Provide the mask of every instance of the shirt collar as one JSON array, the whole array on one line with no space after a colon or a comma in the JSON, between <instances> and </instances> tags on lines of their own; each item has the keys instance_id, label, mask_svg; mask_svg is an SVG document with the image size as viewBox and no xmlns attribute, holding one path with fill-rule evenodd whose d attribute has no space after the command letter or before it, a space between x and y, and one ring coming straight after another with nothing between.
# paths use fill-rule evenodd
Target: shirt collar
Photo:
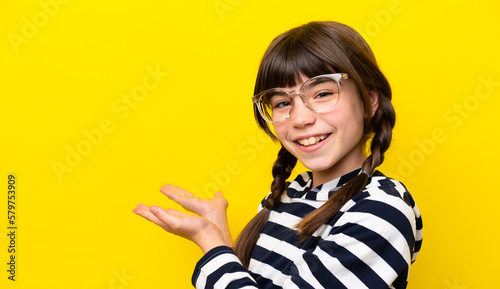
<instances>
[{"instance_id":1,"label":"shirt collar","mask_svg":"<svg viewBox=\"0 0 500 289\"><path fill-rule=\"evenodd\" d=\"M361 169L357 169L342 176L311 189L312 183L312 172L309 171L299 174L295 179L289 186L287 190L287 196L290 198L297 198L320 201L327 201L332 194L346 183L361 173Z\"/></svg>"}]
</instances>

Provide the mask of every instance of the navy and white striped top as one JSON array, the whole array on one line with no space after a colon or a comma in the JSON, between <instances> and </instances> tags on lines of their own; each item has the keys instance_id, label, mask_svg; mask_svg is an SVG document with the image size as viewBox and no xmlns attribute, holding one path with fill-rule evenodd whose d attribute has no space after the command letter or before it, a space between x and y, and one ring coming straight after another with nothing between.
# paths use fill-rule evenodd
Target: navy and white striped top
<instances>
[{"instance_id":1,"label":"navy and white striped top","mask_svg":"<svg viewBox=\"0 0 500 289\"><path fill-rule=\"evenodd\" d=\"M193 285L197 288L354 288L406 288L410 266L416 258L422 244L422 221L417 207L412 197L403 184L387 177L377 171L370 179L364 190L346 203L330 222L321 226L305 243L301 243L296 235L294 227L306 215L323 204L337 189L360 173L359 169L312 189L312 173L306 172L299 175L290 185L282 198L282 204L272 211L269 218L262 231L252 255L248 270L244 268L231 248L223 246L212 249L198 262L192 279Z\"/></svg>"}]
</instances>

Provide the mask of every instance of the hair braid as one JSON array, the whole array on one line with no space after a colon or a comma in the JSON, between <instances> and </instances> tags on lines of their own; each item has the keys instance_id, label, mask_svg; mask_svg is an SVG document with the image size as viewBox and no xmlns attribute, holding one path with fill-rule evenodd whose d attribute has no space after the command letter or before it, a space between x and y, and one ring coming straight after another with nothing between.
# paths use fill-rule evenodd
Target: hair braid
<instances>
[{"instance_id":1,"label":"hair braid","mask_svg":"<svg viewBox=\"0 0 500 289\"><path fill-rule=\"evenodd\" d=\"M272 168L273 181L271 185L271 193L267 199L265 207L270 210L276 208L281 202L281 194L285 191L286 187L286 181L290 176L292 171L296 164L297 160L291 153L282 146L278 153L278 157Z\"/></svg>"},{"instance_id":2,"label":"hair braid","mask_svg":"<svg viewBox=\"0 0 500 289\"><path fill-rule=\"evenodd\" d=\"M280 199L282 194L286 188L286 182L296 164L297 159L282 146L278 154L277 160L275 162L272 169L273 181L271 185L271 192L267 198L264 207L245 227L237 238L236 243L235 252L244 266L248 267L253 249L257 242L257 240L264 225L269 218L270 210L274 209L281 203Z\"/></svg>"},{"instance_id":3,"label":"hair braid","mask_svg":"<svg viewBox=\"0 0 500 289\"><path fill-rule=\"evenodd\" d=\"M370 123L370 129L374 132L370 147L371 155L367 158L363 164L363 171L371 175L377 167L383 163L384 159L384 154L389 148L392 138L392 130L395 124L395 111L390 101L390 97L380 93L379 98L379 106Z\"/></svg>"}]
</instances>

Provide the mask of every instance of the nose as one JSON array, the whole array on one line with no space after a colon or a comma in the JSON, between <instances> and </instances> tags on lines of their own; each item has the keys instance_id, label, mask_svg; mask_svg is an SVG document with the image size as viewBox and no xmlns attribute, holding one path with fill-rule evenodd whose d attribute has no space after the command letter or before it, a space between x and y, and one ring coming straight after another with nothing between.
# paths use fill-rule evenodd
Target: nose
<instances>
[{"instance_id":1,"label":"nose","mask_svg":"<svg viewBox=\"0 0 500 289\"><path fill-rule=\"evenodd\" d=\"M295 127L303 127L314 123L316 119L315 112L307 107L302 99L299 94L296 94L292 96L293 98L293 103L292 110L290 113L290 117L289 122Z\"/></svg>"}]
</instances>

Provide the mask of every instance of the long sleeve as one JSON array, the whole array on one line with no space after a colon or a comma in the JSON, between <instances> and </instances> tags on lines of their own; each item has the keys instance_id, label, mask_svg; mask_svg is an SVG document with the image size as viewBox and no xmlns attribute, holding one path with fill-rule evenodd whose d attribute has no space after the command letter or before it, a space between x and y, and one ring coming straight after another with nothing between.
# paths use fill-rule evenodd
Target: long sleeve
<instances>
[{"instance_id":1,"label":"long sleeve","mask_svg":"<svg viewBox=\"0 0 500 289\"><path fill-rule=\"evenodd\" d=\"M203 257L197 264L192 279L192 284L197 288L259 288L257 284L250 274L250 272L243 266L234 252L231 248L225 246L221 246L213 249L206 253Z\"/></svg>"}]
</instances>

